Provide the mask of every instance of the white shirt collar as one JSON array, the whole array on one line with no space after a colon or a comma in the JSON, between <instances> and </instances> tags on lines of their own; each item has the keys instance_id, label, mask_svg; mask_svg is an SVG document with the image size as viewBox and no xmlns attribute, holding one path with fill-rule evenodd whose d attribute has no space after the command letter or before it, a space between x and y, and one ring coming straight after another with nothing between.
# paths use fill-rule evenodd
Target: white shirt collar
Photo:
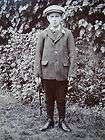
<instances>
[{"instance_id":1,"label":"white shirt collar","mask_svg":"<svg viewBox=\"0 0 105 140\"><path fill-rule=\"evenodd\" d=\"M53 31L60 31L61 27L60 25L56 28L50 26L50 29Z\"/></svg>"}]
</instances>

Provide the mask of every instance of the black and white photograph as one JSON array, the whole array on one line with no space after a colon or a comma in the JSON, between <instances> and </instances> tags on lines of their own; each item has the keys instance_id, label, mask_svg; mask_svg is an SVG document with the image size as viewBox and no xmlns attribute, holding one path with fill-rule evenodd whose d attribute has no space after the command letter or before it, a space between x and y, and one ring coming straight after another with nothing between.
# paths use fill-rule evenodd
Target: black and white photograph
<instances>
[{"instance_id":1,"label":"black and white photograph","mask_svg":"<svg viewBox=\"0 0 105 140\"><path fill-rule=\"evenodd\" d=\"M0 0L0 140L105 140L105 0Z\"/></svg>"}]
</instances>

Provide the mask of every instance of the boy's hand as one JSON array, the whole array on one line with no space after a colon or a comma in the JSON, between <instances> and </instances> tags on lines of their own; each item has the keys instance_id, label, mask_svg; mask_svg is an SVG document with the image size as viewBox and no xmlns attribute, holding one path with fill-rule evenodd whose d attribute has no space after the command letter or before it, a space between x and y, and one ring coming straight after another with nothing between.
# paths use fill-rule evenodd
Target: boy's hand
<instances>
[{"instance_id":1,"label":"boy's hand","mask_svg":"<svg viewBox=\"0 0 105 140\"><path fill-rule=\"evenodd\" d=\"M73 81L73 77L68 77L68 79L71 83Z\"/></svg>"},{"instance_id":2,"label":"boy's hand","mask_svg":"<svg viewBox=\"0 0 105 140\"><path fill-rule=\"evenodd\" d=\"M68 77L68 86L70 86L73 81L73 78L72 77Z\"/></svg>"},{"instance_id":3,"label":"boy's hand","mask_svg":"<svg viewBox=\"0 0 105 140\"><path fill-rule=\"evenodd\" d=\"M35 80L37 86L39 86L41 83L41 78L40 77L36 77Z\"/></svg>"}]
</instances>

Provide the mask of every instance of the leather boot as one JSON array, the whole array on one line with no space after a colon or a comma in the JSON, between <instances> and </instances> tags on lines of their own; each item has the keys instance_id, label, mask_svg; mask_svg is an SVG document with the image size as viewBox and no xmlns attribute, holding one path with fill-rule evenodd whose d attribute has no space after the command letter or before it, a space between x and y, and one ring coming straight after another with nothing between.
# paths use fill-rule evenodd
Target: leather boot
<instances>
[{"instance_id":1,"label":"leather boot","mask_svg":"<svg viewBox=\"0 0 105 140\"><path fill-rule=\"evenodd\" d=\"M59 122L58 127L59 125L59 128L66 132L70 132L71 130L64 120L65 119L60 119Z\"/></svg>"},{"instance_id":2,"label":"leather boot","mask_svg":"<svg viewBox=\"0 0 105 140\"><path fill-rule=\"evenodd\" d=\"M45 131L54 127L54 121L52 119L48 119L44 126L39 130L41 131Z\"/></svg>"}]
</instances>

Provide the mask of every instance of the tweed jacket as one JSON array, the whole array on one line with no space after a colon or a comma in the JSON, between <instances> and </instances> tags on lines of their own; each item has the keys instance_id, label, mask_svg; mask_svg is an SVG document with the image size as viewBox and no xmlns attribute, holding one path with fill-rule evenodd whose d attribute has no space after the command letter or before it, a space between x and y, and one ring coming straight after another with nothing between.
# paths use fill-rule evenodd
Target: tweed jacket
<instances>
[{"instance_id":1,"label":"tweed jacket","mask_svg":"<svg viewBox=\"0 0 105 140\"><path fill-rule=\"evenodd\" d=\"M69 77L67 76L75 76L75 71L73 74L74 63L76 55L75 45L74 43L74 39L72 34L70 30L66 28L62 27L58 34L56 38L54 38L54 34L51 31L50 27L48 27L40 33L38 41L36 48L35 66L35 76L39 76L44 79L55 79L59 81L65 80Z\"/></svg>"}]
</instances>

